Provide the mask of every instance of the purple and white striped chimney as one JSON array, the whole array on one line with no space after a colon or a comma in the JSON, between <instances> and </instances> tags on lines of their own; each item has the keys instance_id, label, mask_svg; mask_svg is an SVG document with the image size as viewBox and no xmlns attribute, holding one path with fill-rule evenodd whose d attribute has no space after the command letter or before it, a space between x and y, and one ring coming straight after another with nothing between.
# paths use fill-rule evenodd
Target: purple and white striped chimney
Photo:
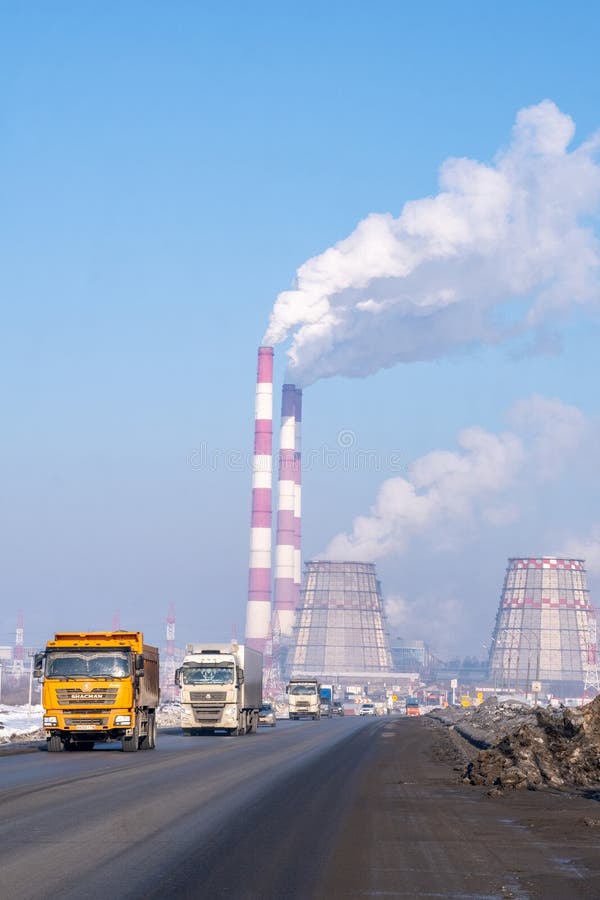
<instances>
[{"instance_id":1,"label":"purple and white striped chimney","mask_svg":"<svg viewBox=\"0 0 600 900\"><path fill-rule=\"evenodd\" d=\"M261 346L258 351L258 367L256 389L255 431L252 488L252 505L249 574L249 586L246 619L246 645L263 653L269 632L271 614L271 542L272 520L272 429L273 407L273 348Z\"/></svg>"},{"instance_id":2,"label":"purple and white striped chimney","mask_svg":"<svg viewBox=\"0 0 600 900\"><path fill-rule=\"evenodd\" d=\"M282 636L290 635L292 631L295 611L294 583L295 561L295 505L296 483L296 428L295 419L296 389L294 385L284 383L282 391L281 420L279 455L277 529L276 534L274 584L274 611L277 615Z\"/></svg>"},{"instance_id":3,"label":"purple and white striped chimney","mask_svg":"<svg viewBox=\"0 0 600 900\"><path fill-rule=\"evenodd\" d=\"M295 404L294 408L295 414L295 491L294 514L294 609L298 609L300 596L302 568L301 557L301 503L302 481L301 429L302 423L302 389L296 387L295 394Z\"/></svg>"}]
</instances>

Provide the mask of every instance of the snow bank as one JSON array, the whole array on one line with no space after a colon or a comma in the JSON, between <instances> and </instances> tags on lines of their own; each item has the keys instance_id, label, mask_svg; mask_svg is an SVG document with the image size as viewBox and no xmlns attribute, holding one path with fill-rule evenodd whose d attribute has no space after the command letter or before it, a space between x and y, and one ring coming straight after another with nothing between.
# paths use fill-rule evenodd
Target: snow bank
<instances>
[{"instance_id":1,"label":"snow bank","mask_svg":"<svg viewBox=\"0 0 600 900\"><path fill-rule=\"evenodd\" d=\"M24 735L35 737L42 727L43 708L40 704L29 707L29 705L11 706L0 704L0 743L7 743Z\"/></svg>"}]
</instances>

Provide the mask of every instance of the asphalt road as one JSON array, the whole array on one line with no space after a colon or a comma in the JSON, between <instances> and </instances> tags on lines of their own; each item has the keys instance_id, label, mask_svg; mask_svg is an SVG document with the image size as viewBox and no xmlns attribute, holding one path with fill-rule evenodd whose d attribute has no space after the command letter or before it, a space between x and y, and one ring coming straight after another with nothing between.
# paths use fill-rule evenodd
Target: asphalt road
<instances>
[{"instance_id":1,"label":"asphalt road","mask_svg":"<svg viewBox=\"0 0 600 900\"><path fill-rule=\"evenodd\" d=\"M48 898L239 898L243 900L325 900L349 897L466 898L600 898L600 804L592 799L528 792L492 799L481 789L461 784L457 772L462 764L448 731L424 719L341 719L280 724L244 737L185 737L177 733L161 734L157 751L124 754L114 747L98 745L92 753L29 753L0 757L0 896L9 900Z\"/></svg>"}]
</instances>

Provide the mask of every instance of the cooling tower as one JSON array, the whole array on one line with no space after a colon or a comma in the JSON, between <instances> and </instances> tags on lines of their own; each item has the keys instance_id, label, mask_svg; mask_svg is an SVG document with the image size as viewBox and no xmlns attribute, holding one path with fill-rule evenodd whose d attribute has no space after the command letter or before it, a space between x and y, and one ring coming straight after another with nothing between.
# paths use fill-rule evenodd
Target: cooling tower
<instances>
[{"instance_id":1,"label":"cooling tower","mask_svg":"<svg viewBox=\"0 0 600 900\"><path fill-rule=\"evenodd\" d=\"M279 459L277 524L275 553L274 590L274 613L278 618L278 624L283 637L290 635L293 627L295 607L294 588L295 546L296 467L295 385L283 384L282 397Z\"/></svg>"},{"instance_id":2,"label":"cooling tower","mask_svg":"<svg viewBox=\"0 0 600 900\"><path fill-rule=\"evenodd\" d=\"M337 562L319 560L306 562L304 577L296 619L288 669L293 672L335 677L349 673L384 673L392 670L389 640L380 586L373 563Z\"/></svg>"},{"instance_id":3,"label":"cooling tower","mask_svg":"<svg viewBox=\"0 0 600 900\"><path fill-rule=\"evenodd\" d=\"M489 656L491 680L496 688L556 695L563 698L580 696L584 688L597 685L595 612L590 602L583 559L541 558L509 558Z\"/></svg>"},{"instance_id":4,"label":"cooling tower","mask_svg":"<svg viewBox=\"0 0 600 900\"><path fill-rule=\"evenodd\" d=\"M258 367L256 389L255 428L252 486L252 501L248 597L246 619L246 645L263 652L269 631L271 612L271 540L272 518L272 416L273 394L273 347L260 347L258 353Z\"/></svg>"}]
</instances>

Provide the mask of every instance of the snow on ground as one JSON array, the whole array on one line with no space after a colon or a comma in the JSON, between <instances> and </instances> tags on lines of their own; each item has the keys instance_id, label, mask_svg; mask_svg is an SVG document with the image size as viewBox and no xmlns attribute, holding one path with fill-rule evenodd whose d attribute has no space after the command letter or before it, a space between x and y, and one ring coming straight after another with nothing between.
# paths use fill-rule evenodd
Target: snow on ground
<instances>
[{"instance_id":1,"label":"snow on ground","mask_svg":"<svg viewBox=\"0 0 600 900\"><path fill-rule=\"evenodd\" d=\"M42 725L43 707L39 705L8 706L0 703L0 743L5 743L18 736L33 734L39 731Z\"/></svg>"}]
</instances>

